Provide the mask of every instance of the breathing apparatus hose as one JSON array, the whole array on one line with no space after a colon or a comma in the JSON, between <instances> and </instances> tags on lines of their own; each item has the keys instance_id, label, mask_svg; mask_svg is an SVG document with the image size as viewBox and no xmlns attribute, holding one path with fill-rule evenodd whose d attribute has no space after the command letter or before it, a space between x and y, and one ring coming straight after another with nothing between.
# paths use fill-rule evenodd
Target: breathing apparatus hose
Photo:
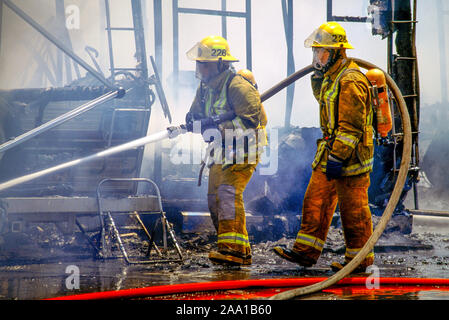
<instances>
[{"instance_id":1,"label":"breathing apparatus hose","mask_svg":"<svg viewBox=\"0 0 449 320\"><path fill-rule=\"evenodd\" d=\"M381 218L371 236L357 255L342 269L324 281L304 287L294 289L277 294L269 298L271 300L285 300L320 291L335 284L350 274L365 258L373 249L376 243L382 234L395 209L407 178L411 156L412 140L410 119L405 101L400 90L393 79L385 72L387 84L396 100L401 118L403 129L403 148L400 168L395 185L387 205ZM264 101L300 78L313 71L312 64L293 74L261 95L261 100ZM373 64L363 60L355 58L350 58L361 67L366 69L377 68L384 71Z\"/></svg>"}]
</instances>

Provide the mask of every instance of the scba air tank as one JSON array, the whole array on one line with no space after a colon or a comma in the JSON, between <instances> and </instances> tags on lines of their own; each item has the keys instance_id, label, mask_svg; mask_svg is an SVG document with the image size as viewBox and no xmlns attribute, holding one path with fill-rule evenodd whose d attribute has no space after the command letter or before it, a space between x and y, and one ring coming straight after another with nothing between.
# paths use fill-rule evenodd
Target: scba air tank
<instances>
[{"instance_id":1,"label":"scba air tank","mask_svg":"<svg viewBox=\"0 0 449 320\"><path fill-rule=\"evenodd\" d=\"M377 123L377 132L380 134L381 138L386 138L391 130L392 128L392 118L390 109L387 89L386 80L384 73L379 69L375 68L367 71L366 76L368 78L375 89L374 92L375 93L373 99L374 107L376 111Z\"/></svg>"}]
</instances>

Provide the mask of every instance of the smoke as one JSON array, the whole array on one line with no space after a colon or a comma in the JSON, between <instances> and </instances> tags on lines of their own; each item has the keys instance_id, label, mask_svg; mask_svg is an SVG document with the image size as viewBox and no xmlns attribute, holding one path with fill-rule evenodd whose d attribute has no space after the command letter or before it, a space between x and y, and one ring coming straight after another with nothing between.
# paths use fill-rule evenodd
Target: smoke
<instances>
[{"instance_id":1,"label":"smoke","mask_svg":"<svg viewBox=\"0 0 449 320\"><path fill-rule=\"evenodd\" d=\"M279 81L286 77L286 63L287 57L281 5L277 0L255 1L252 6L252 29L253 67L261 92L266 90ZM23 65L29 65L31 57L29 48L30 40L43 38L5 6L3 10L2 37L0 87L5 89L21 87L18 75L25 71ZM437 10L437 0L428 0L426 6L418 5L417 43L422 90L422 102L430 104L440 100L442 87L435 85L435 75L441 72L439 63L435 63L435 49L439 45L437 22L439 18ZM69 29L74 52L90 63L89 57L84 50L86 44L95 48L101 53L98 59L103 71L107 74L109 67L103 1L65 0L65 6L78 6L80 10L79 29ZM326 20L326 1L294 1L294 56L297 70L311 63L311 51L303 47L303 41L314 29ZM201 39L209 34L221 34L221 17L180 14L179 29L179 63L181 71L194 71L194 64L185 57L185 52ZM347 31L349 41L356 47L349 54L372 62L386 69L386 41L371 35L371 25L363 23L342 23ZM306 82L299 81L296 86L293 116L292 120L294 125L305 126L318 126L316 112L312 109L315 103ZM173 30L171 1L163 1L163 49L163 67L161 71L167 89L175 84L169 83L173 67ZM236 69L246 67L246 41L244 20L240 18L228 18L227 29L228 38L233 54L241 59L235 64ZM114 56L117 66L130 66L135 62L133 55L135 48L131 32L114 32ZM28 1L23 0L14 2L43 26L55 16L55 4L54 0ZM111 1L111 21L115 26L126 27L132 26L131 7L128 1ZM334 1L333 11L335 15L367 16L366 9L369 1L345 0L342 6L339 1ZM285 91L268 100L266 104L271 126L283 125L285 97ZM144 2L146 27L147 51L148 55L154 55L154 42L153 7L151 1ZM221 1L185 1L179 1L180 7L187 7L217 10L221 8ZM227 11L244 11L244 1L227 1ZM188 100L183 100L180 107L187 110ZM443 17L443 27L447 26L447 17ZM58 34L58 29L51 29L51 33ZM449 44L448 40L445 44L446 51ZM172 101L178 105L178 101Z\"/></svg>"}]
</instances>

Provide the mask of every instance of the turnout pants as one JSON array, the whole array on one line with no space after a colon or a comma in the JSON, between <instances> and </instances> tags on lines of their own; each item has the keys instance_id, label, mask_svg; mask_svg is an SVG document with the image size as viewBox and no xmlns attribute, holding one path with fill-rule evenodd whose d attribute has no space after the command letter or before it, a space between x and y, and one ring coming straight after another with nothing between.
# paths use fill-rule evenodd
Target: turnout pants
<instances>
[{"instance_id":1,"label":"turnout pants","mask_svg":"<svg viewBox=\"0 0 449 320\"><path fill-rule=\"evenodd\" d=\"M336 206L339 205L346 247L345 258L345 262L348 262L354 258L364 245L372 233L372 225L371 214L368 203L368 188L370 184L370 178L368 173L355 176L343 177L328 181L326 175L318 168L313 171L306 191L303 204L301 227L298 233L292 250L303 254L317 261L323 249ZM366 267L374 263L374 252L369 253L361 264L362 267Z\"/></svg>"},{"instance_id":2,"label":"turnout pants","mask_svg":"<svg viewBox=\"0 0 449 320\"><path fill-rule=\"evenodd\" d=\"M235 164L223 170L221 165L214 164L210 169L209 175L208 196L208 205L213 223L217 231L218 243L218 251L243 258L251 258L251 250L246 227L246 221L243 197L243 192L255 169L256 164Z\"/></svg>"}]
</instances>

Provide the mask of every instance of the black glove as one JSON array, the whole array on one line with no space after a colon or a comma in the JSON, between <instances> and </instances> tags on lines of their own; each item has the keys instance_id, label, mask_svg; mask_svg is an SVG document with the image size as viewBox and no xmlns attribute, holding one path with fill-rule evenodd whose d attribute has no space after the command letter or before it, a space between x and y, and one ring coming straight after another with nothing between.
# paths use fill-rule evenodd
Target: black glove
<instances>
[{"instance_id":1,"label":"black glove","mask_svg":"<svg viewBox=\"0 0 449 320\"><path fill-rule=\"evenodd\" d=\"M185 122L186 120L186 124L185 126L187 131L189 132L193 132L193 122L196 120L200 119L200 117L199 115L194 113L188 112L186 115Z\"/></svg>"},{"instance_id":2,"label":"black glove","mask_svg":"<svg viewBox=\"0 0 449 320\"><path fill-rule=\"evenodd\" d=\"M209 117L200 120L201 127L201 133L202 133L206 130L211 128L215 128L217 127L219 122L216 121L219 120L215 117Z\"/></svg>"},{"instance_id":3,"label":"black glove","mask_svg":"<svg viewBox=\"0 0 449 320\"><path fill-rule=\"evenodd\" d=\"M314 71L312 75L312 78L316 79L320 79L324 78L324 72L323 72L320 70L314 69Z\"/></svg>"},{"instance_id":4,"label":"black glove","mask_svg":"<svg viewBox=\"0 0 449 320\"><path fill-rule=\"evenodd\" d=\"M326 167L326 176L328 180L329 181L333 179L337 179L341 177L342 171L343 162L340 160L331 155L329 155Z\"/></svg>"},{"instance_id":5,"label":"black glove","mask_svg":"<svg viewBox=\"0 0 449 320\"><path fill-rule=\"evenodd\" d=\"M200 121L201 134L202 133L203 134L205 130L212 128L217 128L220 123L234 119L236 116L234 111L230 111L220 115L216 115L206 118L204 118L200 119L193 114L193 115L189 113L186 115L186 129L191 132L193 132L193 125L194 121Z\"/></svg>"},{"instance_id":6,"label":"black glove","mask_svg":"<svg viewBox=\"0 0 449 320\"><path fill-rule=\"evenodd\" d=\"M210 117L209 118L205 118L198 120L193 120L192 118L187 120L185 126L182 126L189 132L193 132L194 122L200 122L201 135L202 134L203 134L205 130L212 128L216 128L217 126L214 119Z\"/></svg>"}]
</instances>

